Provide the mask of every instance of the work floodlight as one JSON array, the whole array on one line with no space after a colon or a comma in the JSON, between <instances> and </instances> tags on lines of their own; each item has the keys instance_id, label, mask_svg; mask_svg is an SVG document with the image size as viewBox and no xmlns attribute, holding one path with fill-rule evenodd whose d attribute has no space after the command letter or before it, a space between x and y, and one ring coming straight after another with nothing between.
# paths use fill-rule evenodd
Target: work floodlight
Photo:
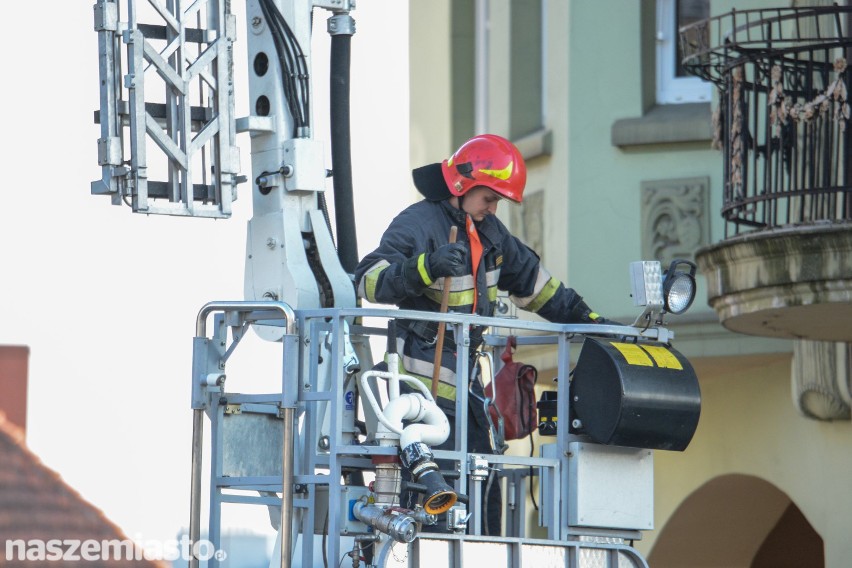
<instances>
[{"instance_id":1,"label":"work floodlight","mask_svg":"<svg viewBox=\"0 0 852 568\"><path fill-rule=\"evenodd\" d=\"M633 325L638 325L644 319L649 326L652 322L661 325L663 314L667 312L677 315L683 313L692 305L696 292L696 284L695 279L696 265L688 260L677 259L672 262L667 270L663 272L659 261L639 261L630 263L631 287L631 294L635 306L644 306L644 311L637 318ZM687 271L677 270L680 265L687 265L691 268Z\"/></svg>"},{"instance_id":2,"label":"work floodlight","mask_svg":"<svg viewBox=\"0 0 852 568\"><path fill-rule=\"evenodd\" d=\"M676 259L671 264L665 273L663 283L663 292L665 307L665 311L677 315L686 311L691 305L696 294L696 283L695 279L696 265L688 260ZM690 267L688 272L683 272L676 269L681 265L687 265Z\"/></svg>"}]
</instances>

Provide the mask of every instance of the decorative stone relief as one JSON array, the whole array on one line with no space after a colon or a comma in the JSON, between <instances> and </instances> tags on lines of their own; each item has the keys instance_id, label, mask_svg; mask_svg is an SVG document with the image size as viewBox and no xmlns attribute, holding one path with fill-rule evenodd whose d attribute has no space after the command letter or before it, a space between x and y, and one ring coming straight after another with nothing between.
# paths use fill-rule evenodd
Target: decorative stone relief
<instances>
[{"instance_id":1,"label":"decorative stone relief","mask_svg":"<svg viewBox=\"0 0 852 568\"><path fill-rule=\"evenodd\" d=\"M646 181L641 183L641 246L642 260L659 260L665 268L673 259L694 260L695 250L710 243L709 194L709 177Z\"/></svg>"},{"instance_id":2,"label":"decorative stone relief","mask_svg":"<svg viewBox=\"0 0 852 568\"><path fill-rule=\"evenodd\" d=\"M825 421L850 419L850 404L852 404L852 373L850 373L850 364L852 357L852 344L820 341L794 340L794 345L791 377L793 400L797 410L807 417Z\"/></svg>"}]
</instances>

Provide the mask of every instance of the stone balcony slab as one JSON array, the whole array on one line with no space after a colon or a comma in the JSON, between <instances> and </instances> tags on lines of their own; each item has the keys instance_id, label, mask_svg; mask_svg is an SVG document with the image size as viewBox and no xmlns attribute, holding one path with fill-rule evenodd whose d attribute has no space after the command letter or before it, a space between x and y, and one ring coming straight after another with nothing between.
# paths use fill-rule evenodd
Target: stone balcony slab
<instances>
[{"instance_id":1,"label":"stone balcony slab","mask_svg":"<svg viewBox=\"0 0 852 568\"><path fill-rule=\"evenodd\" d=\"M827 341L852 342L852 222L794 226L740 236L703 248L696 255L697 263L707 280L708 303L716 312L722 325L731 331L764 337L793 338Z\"/></svg>"}]
</instances>

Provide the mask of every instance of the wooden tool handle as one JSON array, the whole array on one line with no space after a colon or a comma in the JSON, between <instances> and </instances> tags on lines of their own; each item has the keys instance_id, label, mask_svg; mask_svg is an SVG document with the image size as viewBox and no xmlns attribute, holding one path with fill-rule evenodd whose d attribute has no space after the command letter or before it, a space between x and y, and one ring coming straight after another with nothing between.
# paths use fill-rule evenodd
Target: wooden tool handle
<instances>
[{"instance_id":1,"label":"wooden tool handle","mask_svg":"<svg viewBox=\"0 0 852 568\"><path fill-rule=\"evenodd\" d=\"M435 353L433 374L431 388L432 397L437 400L437 395L441 365L446 323L442 321L438 323L436 342L436 349ZM448 304L452 277L447 275L444 279L442 298L440 309L442 315L448 311ZM450 228L449 243L455 243L457 238L458 227L454 225Z\"/></svg>"}]
</instances>

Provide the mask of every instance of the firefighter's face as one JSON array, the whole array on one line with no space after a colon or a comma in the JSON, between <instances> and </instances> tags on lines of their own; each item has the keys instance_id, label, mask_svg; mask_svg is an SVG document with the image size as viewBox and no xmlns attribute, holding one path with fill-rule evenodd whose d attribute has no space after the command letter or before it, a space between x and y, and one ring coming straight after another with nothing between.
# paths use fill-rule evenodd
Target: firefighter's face
<instances>
[{"instance_id":1,"label":"firefighter's face","mask_svg":"<svg viewBox=\"0 0 852 568\"><path fill-rule=\"evenodd\" d=\"M488 215L492 215L496 214L497 207L502 197L487 187L479 186L472 189L466 193L462 202L462 209L472 217L474 221L481 221Z\"/></svg>"}]
</instances>

